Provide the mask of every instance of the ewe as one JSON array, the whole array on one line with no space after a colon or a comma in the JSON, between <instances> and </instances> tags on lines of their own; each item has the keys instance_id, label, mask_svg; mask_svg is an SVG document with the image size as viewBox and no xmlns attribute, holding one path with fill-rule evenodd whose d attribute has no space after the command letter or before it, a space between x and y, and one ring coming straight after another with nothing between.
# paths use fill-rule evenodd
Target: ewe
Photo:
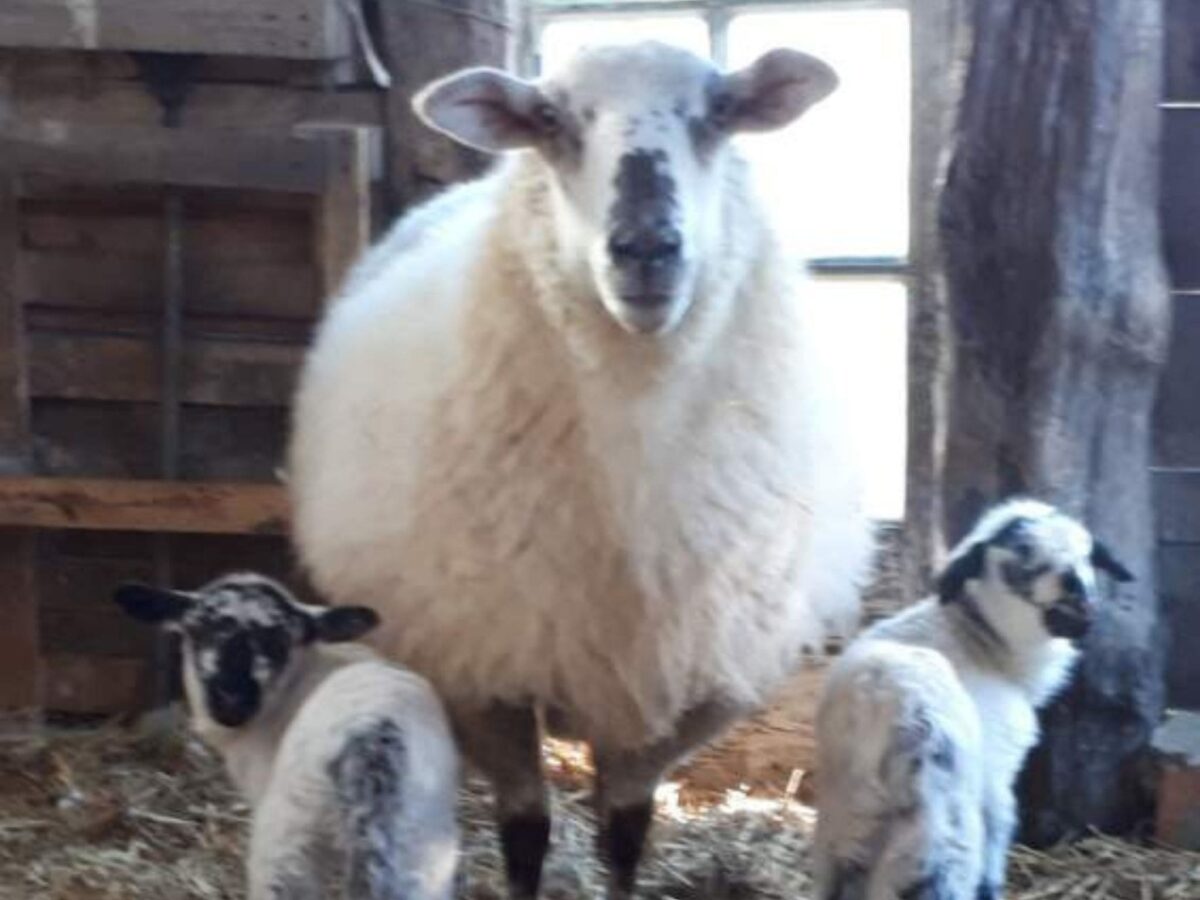
<instances>
[{"instance_id":1,"label":"ewe","mask_svg":"<svg viewBox=\"0 0 1200 900\"><path fill-rule=\"evenodd\" d=\"M450 900L459 839L454 815L459 762L440 702L423 679L382 661L364 645L350 643L378 624L374 611L359 607L320 608L302 605L274 581L249 573L224 576L192 594L131 584L119 588L114 599L134 618L163 625L182 634L184 683L195 731L222 754L232 778L255 808L247 868L250 900L317 900L335 872L344 874L346 900Z\"/></svg>"},{"instance_id":2,"label":"ewe","mask_svg":"<svg viewBox=\"0 0 1200 900\"><path fill-rule=\"evenodd\" d=\"M1013 782L1038 733L1036 711L1066 683L1077 653L1069 640L1086 634L1098 594L1096 572L1101 569L1120 582L1132 576L1082 525L1046 504L1019 498L990 510L952 553L938 584L938 598L926 600L866 631L832 667L818 715L819 816L816 843L819 900L994 900L1002 895L1006 859L1016 819Z\"/></svg>"},{"instance_id":3,"label":"ewe","mask_svg":"<svg viewBox=\"0 0 1200 900\"><path fill-rule=\"evenodd\" d=\"M535 897L550 833L536 713L591 744L598 773L597 803L612 897L628 896L651 816L653 791L666 770L757 704L835 624L853 616L872 543L843 426L847 416L806 320L805 296L795 289L799 262L781 251L730 136L783 127L834 89L830 68L802 53L779 50L728 76L685 51L649 43L586 51L562 72L532 83L487 68L467 70L430 85L414 102L427 123L465 144L510 153L490 176L447 193L400 222L351 277L316 338L297 397L289 470L299 551L318 588L336 603L365 603L386 614L373 643L433 681L448 707L462 746L492 780L512 895Z\"/></svg>"}]
</instances>

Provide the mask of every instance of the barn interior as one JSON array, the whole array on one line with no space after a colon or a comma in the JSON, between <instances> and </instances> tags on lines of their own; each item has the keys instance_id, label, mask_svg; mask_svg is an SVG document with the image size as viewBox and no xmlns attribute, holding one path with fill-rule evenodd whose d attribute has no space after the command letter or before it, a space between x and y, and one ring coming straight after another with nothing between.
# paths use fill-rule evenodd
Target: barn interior
<instances>
[{"instance_id":1,"label":"barn interior","mask_svg":"<svg viewBox=\"0 0 1200 900\"><path fill-rule=\"evenodd\" d=\"M294 384L313 332L353 261L407 209L492 163L423 127L409 107L414 90L459 67L490 64L535 77L589 43L651 39L677 44L730 69L779 44L815 53L835 65L843 84L835 97L782 135L745 142L804 254L826 333L857 403L853 417L881 548L864 604L867 622L891 614L930 592L937 565L983 507L1008 493L1037 493L1078 512L1130 557L1139 577L1126 605L1089 641L1078 680L1043 716L1044 739L1022 774L1023 838L1011 861L1012 898L1200 898L1200 661L1189 640L1200 632L1200 403L1200 7L1180 0L506 0L0 0L0 707L0 899L59 900L241 897L246 810L205 748L185 733L170 641L129 623L109 597L127 579L195 586L233 568L269 572L311 596L289 540L284 456ZM766 709L690 762L659 795L658 830L641 892L665 900L808 897L815 769L813 719L826 662L812 660ZM597 896L604 880L592 857L587 758L570 743L549 742L543 752L559 793L547 897ZM460 805L467 832L459 896L473 900L505 896L484 785L471 781Z\"/></svg>"}]
</instances>

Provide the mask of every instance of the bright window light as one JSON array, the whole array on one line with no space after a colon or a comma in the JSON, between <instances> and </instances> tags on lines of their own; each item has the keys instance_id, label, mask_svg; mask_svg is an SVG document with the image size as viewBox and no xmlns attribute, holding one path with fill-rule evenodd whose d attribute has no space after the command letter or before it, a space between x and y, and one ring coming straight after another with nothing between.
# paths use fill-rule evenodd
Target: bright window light
<instances>
[{"instance_id":1,"label":"bright window light","mask_svg":"<svg viewBox=\"0 0 1200 900\"><path fill-rule=\"evenodd\" d=\"M542 72L551 72L558 68L579 50L588 45L633 43L644 40L654 40L682 47L705 58L710 57L708 27L699 15L645 16L610 15L573 16L550 21L543 27L540 48Z\"/></svg>"},{"instance_id":2,"label":"bright window light","mask_svg":"<svg viewBox=\"0 0 1200 900\"><path fill-rule=\"evenodd\" d=\"M840 87L783 133L742 138L742 143L768 190L763 193L778 199L779 213L792 241L808 256L906 256L908 248L908 190L910 115L909 34L908 13L900 10L795 11L739 13L728 27L729 66L743 67L771 48L783 46L809 52L832 65L840 77Z\"/></svg>"},{"instance_id":3,"label":"bright window light","mask_svg":"<svg viewBox=\"0 0 1200 900\"><path fill-rule=\"evenodd\" d=\"M826 356L830 380L837 382L846 395L847 408L859 462L862 467L867 513L876 520L902 519L904 514L907 428L907 290L902 283L882 279L812 278L802 287L817 299L813 306L812 326L820 330L822 345L838 349Z\"/></svg>"}]
</instances>

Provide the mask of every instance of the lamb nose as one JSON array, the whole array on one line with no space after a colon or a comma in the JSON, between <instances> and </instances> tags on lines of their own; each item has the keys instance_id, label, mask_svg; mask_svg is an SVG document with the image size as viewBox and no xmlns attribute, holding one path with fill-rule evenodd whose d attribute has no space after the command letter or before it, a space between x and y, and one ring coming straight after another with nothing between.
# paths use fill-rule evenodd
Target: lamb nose
<instances>
[{"instance_id":1,"label":"lamb nose","mask_svg":"<svg viewBox=\"0 0 1200 900\"><path fill-rule=\"evenodd\" d=\"M610 237L608 248L611 257L616 264L644 263L663 264L673 262L681 255L682 239L678 229L670 226L660 226L646 229L618 231Z\"/></svg>"}]
</instances>

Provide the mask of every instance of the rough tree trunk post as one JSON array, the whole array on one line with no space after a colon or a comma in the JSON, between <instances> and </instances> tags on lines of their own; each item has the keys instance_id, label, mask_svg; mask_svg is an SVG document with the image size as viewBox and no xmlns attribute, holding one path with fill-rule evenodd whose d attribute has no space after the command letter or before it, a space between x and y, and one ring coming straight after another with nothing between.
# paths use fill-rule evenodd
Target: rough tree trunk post
<instances>
[{"instance_id":1,"label":"rough tree trunk post","mask_svg":"<svg viewBox=\"0 0 1200 900\"><path fill-rule=\"evenodd\" d=\"M946 279L952 376L947 380L941 510L945 537L953 542L986 503L1017 491L1038 495L1079 515L1125 557L1139 580L1105 606L1073 686L1044 716L1045 737L1022 777L1023 838L1037 844L1076 835L1088 825L1115 831L1129 830L1146 813L1148 800L1138 777L1141 752L1162 708L1162 640L1155 589L1150 472L1150 414L1170 327L1167 287L1160 259L1157 184L1162 18L1161 0L960 0L970 12L973 41L941 208L941 239Z\"/></svg>"},{"instance_id":2,"label":"rough tree trunk post","mask_svg":"<svg viewBox=\"0 0 1200 900\"><path fill-rule=\"evenodd\" d=\"M378 0L378 17L383 40L382 50L393 79L387 102L386 176L389 187L388 214L393 217L450 183L480 174L491 158L457 144L424 127L412 113L410 103L413 94L431 80L466 66L508 67L515 21L508 0Z\"/></svg>"},{"instance_id":3,"label":"rough tree trunk post","mask_svg":"<svg viewBox=\"0 0 1200 900\"><path fill-rule=\"evenodd\" d=\"M912 96L912 163L910 177L910 248L908 372L908 434L903 585L909 604L929 594L944 542L941 531L940 454L944 441L946 385L949 357L946 295L939 235L939 199L946 172L944 150L950 142L962 88L961 61L966 52L968 30L962 0L922 0L911 7L912 48L912 83L921 87Z\"/></svg>"}]
</instances>

